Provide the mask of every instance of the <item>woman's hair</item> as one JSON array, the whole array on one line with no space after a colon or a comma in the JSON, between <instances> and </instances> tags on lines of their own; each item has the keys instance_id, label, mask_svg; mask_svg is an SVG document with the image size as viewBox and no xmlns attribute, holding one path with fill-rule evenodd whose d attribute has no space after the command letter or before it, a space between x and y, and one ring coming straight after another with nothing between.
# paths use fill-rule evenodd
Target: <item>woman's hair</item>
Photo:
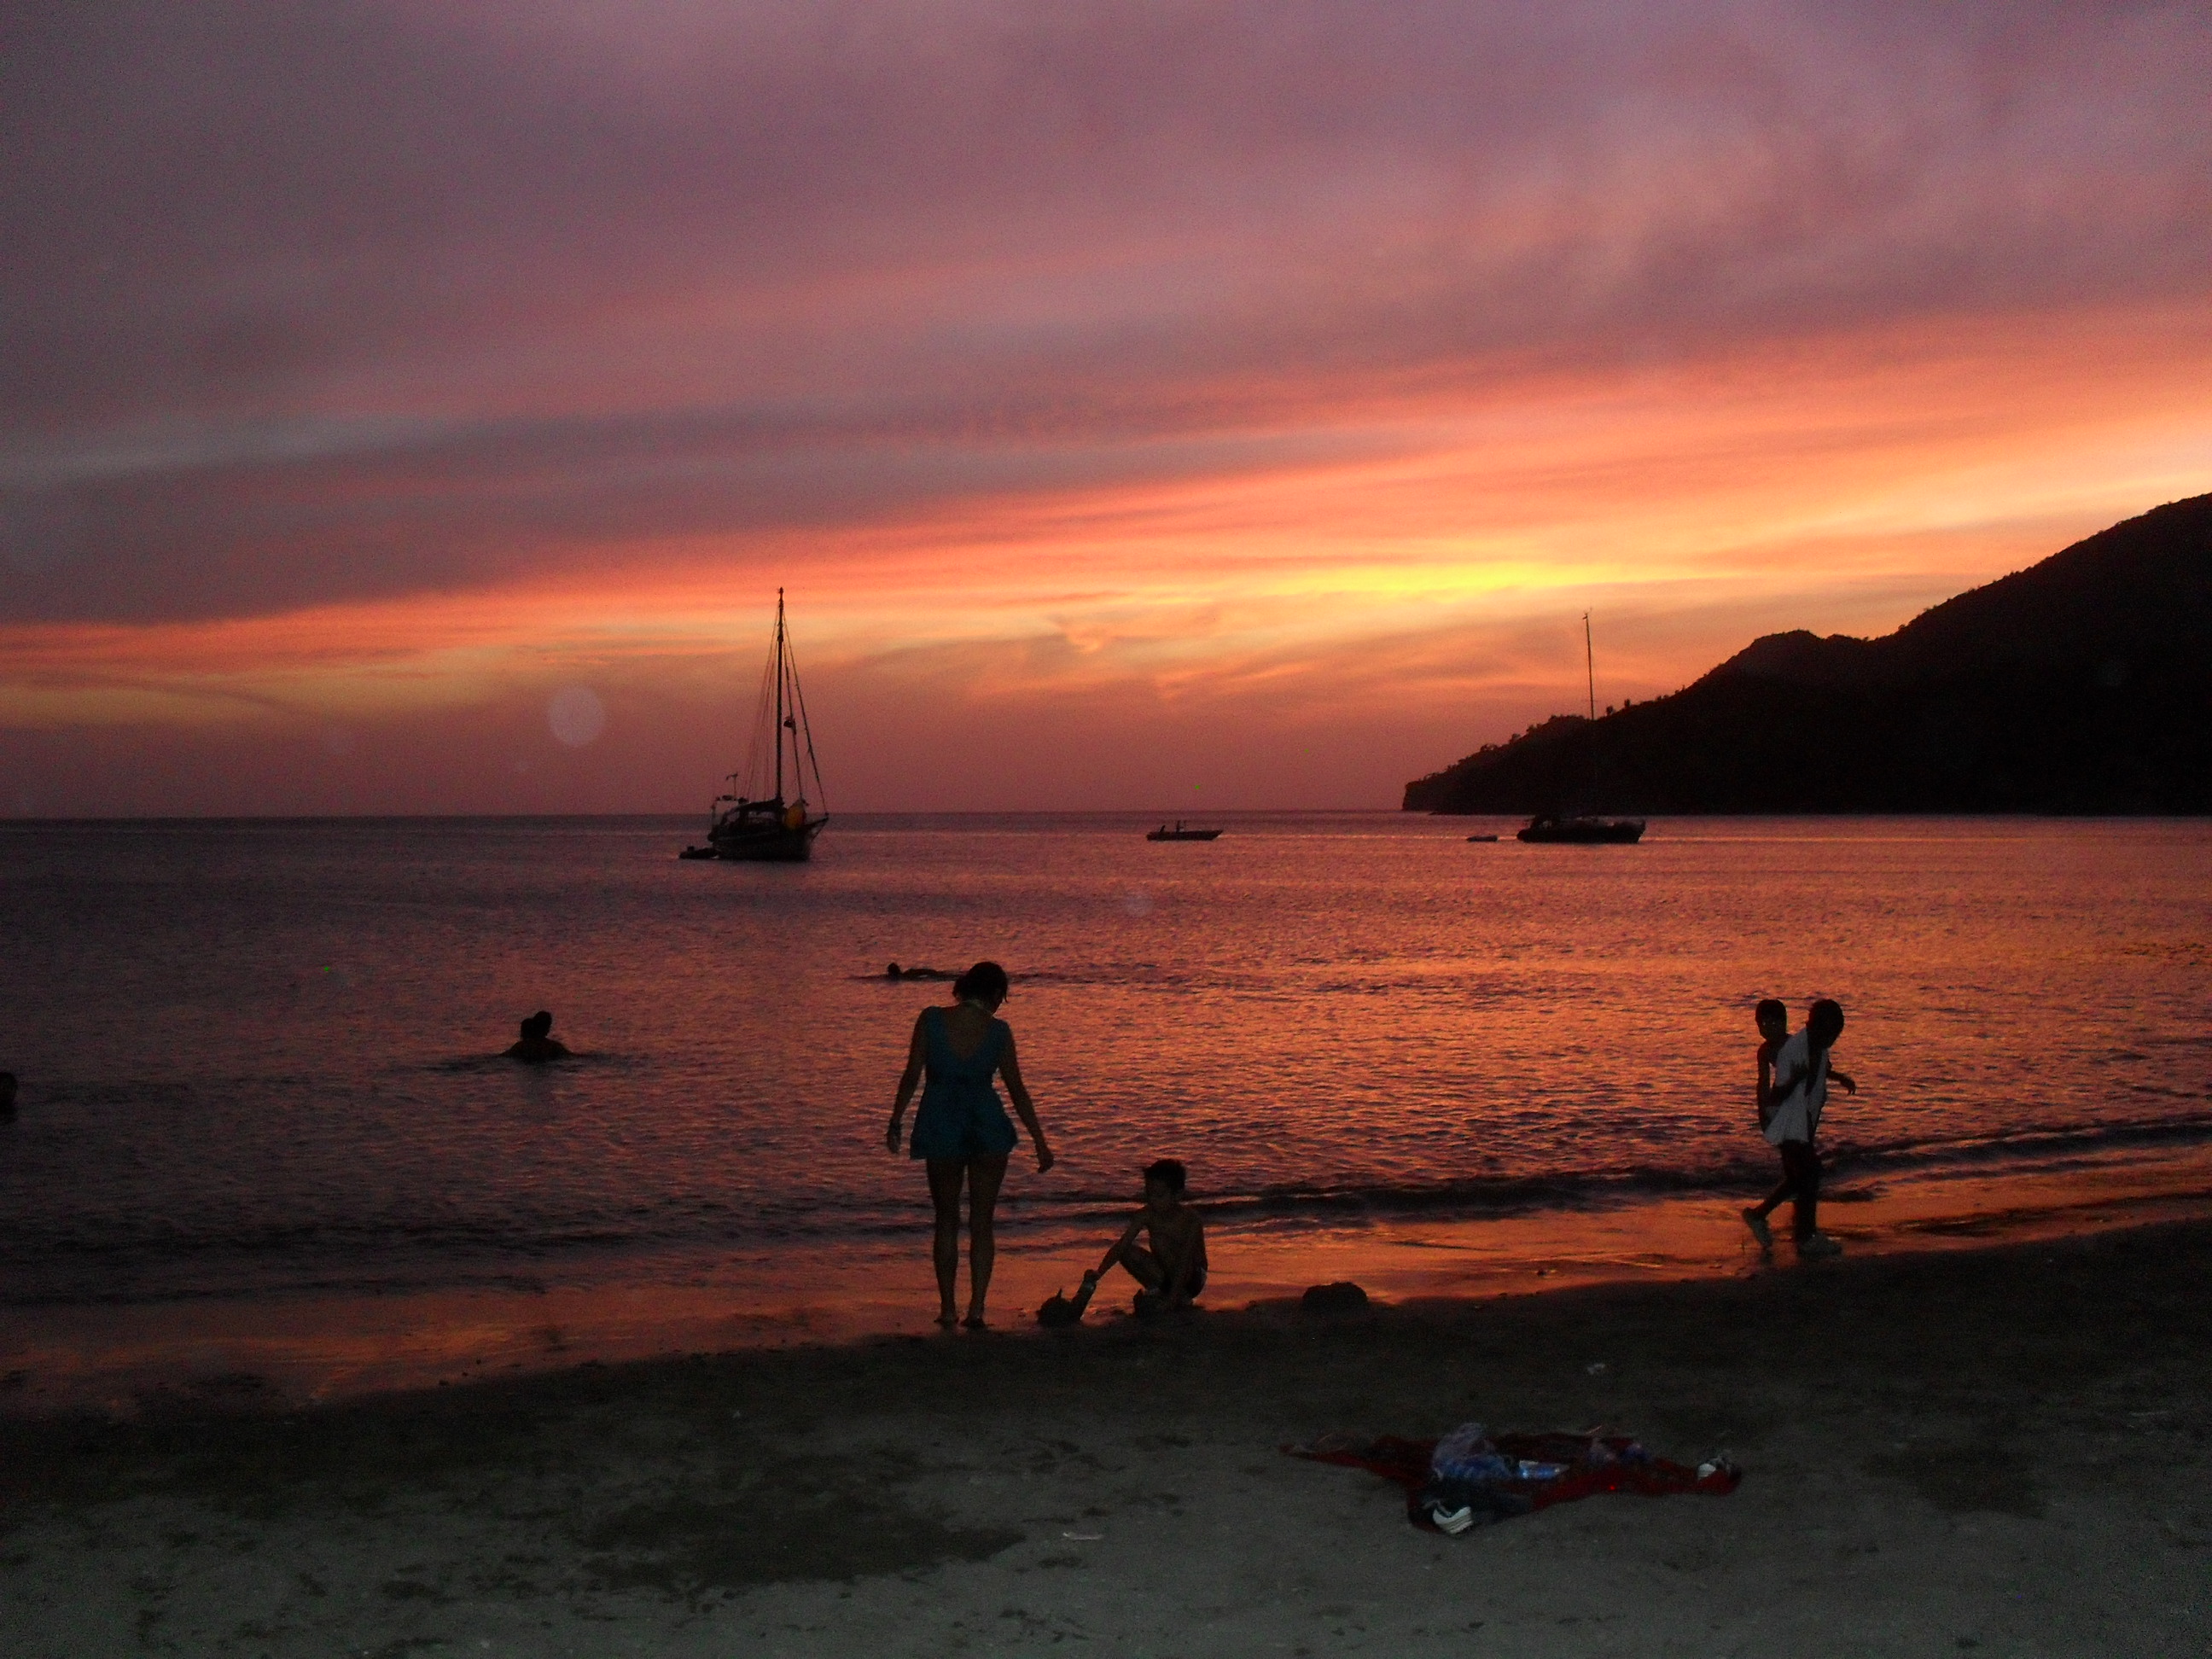
<instances>
[{"instance_id":1,"label":"woman's hair","mask_svg":"<svg viewBox=\"0 0 2212 1659\"><path fill-rule=\"evenodd\" d=\"M1808 1033L1809 1047L1815 1050L1824 1050L1832 1045L1844 1030L1844 1018L1840 1005L1832 1000L1822 999L1812 1004L1808 1012Z\"/></svg>"},{"instance_id":2,"label":"woman's hair","mask_svg":"<svg viewBox=\"0 0 2212 1659\"><path fill-rule=\"evenodd\" d=\"M960 1000L972 1000L994 1004L1003 1002L1008 993L1010 982L1005 969L994 962L985 960L975 963L955 981L952 988L955 997Z\"/></svg>"}]
</instances>

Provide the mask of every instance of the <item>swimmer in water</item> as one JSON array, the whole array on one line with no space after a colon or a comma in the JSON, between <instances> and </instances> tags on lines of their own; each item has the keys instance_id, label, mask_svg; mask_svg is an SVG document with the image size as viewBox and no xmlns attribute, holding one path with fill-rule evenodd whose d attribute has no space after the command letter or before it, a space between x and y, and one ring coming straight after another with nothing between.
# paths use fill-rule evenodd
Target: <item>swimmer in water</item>
<instances>
[{"instance_id":1,"label":"swimmer in water","mask_svg":"<svg viewBox=\"0 0 2212 1659\"><path fill-rule=\"evenodd\" d=\"M565 1045L550 1036L553 1018L550 1012L542 1010L520 1021L520 1039L503 1053L506 1057L529 1063L540 1063L569 1056L571 1052Z\"/></svg>"}]
</instances>

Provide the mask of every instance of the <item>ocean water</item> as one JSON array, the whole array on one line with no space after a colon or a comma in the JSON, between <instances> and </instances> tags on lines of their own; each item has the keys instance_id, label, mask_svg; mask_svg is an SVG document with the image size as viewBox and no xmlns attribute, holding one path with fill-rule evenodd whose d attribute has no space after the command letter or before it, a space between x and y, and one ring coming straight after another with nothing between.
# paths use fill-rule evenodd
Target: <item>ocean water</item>
<instances>
[{"instance_id":1,"label":"ocean water","mask_svg":"<svg viewBox=\"0 0 2212 1659\"><path fill-rule=\"evenodd\" d=\"M1019 1152L1004 1208L1001 1277L1013 1296L1080 1267L1155 1156L1183 1157L1215 1231L1223 1282L1281 1283L1374 1239L1637 1237L1643 1218L1715 1217L1731 1249L1734 1209L1773 1179L1750 1105L1753 1000L1836 996L1848 1011L1838 1060L1861 1085L1828 1109L1838 1222L1979 1213L1997 1182L2011 1210L2063 1210L2087 1192L2168 1186L2212 1156L2212 826L2200 821L1660 820L1636 848L1524 848L1505 823L1374 814L1229 815L1215 843L1152 844L1134 816L841 816L807 866L678 862L693 818L0 823L0 1064L23 1079L20 1113L0 1130L0 1369L56 1364L55 1329L276 1332L314 1302L631 1294L685 1287L714 1305L881 1302L931 1313L921 1172L881 1140L911 1021L945 987L883 979L887 960L953 969L988 956L1013 975L1007 1018L1060 1165L1040 1177ZM538 1069L496 1059L521 1016L545 1006L577 1058Z\"/></svg>"}]
</instances>

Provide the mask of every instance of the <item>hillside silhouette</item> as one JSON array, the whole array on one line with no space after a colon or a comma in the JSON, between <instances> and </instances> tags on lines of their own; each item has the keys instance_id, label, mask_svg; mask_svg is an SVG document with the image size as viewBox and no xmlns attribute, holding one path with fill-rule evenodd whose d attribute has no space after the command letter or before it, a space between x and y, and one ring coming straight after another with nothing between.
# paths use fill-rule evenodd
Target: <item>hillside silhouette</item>
<instances>
[{"instance_id":1,"label":"hillside silhouette","mask_svg":"<svg viewBox=\"0 0 2212 1659\"><path fill-rule=\"evenodd\" d=\"M1404 809L1456 813L1568 811L1666 813L1942 812L2203 813L2212 811L2212 495L2166 504L2092 536L2033 567L1951 599L1879 640L1793 632L1764 636L1682 690L1595 720L1565 714L1407 786Z\"/></svg>"}]
</instances>

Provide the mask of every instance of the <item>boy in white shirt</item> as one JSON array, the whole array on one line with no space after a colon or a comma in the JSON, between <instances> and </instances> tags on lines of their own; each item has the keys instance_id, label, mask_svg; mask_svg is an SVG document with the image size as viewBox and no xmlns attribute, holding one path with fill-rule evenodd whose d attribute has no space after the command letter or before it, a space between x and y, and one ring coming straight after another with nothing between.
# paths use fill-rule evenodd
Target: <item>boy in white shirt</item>
<instances>
[{"instance_id":1,"label":"boy in white shirt","mask_svg":"<svg viewBox=\"0 0 2212 1659\"><path fill-rule=\"evenodd\" d=\"M1760 1205L1742 1211L1743 1218L1765 1250L1771 1249L1771 1237L1766 1218L1786 1197L1793 1200L1793 1237L1801 1258L1827 1257L1841 1254L1841 1246L1816 1228L1821 1167L1814 1141L1831 1080L1856 1094L1856 1081L1833 1066L1831 1051L1844 1024L1843 1011L1836 1001L1824 998L1810 1006L1806 1030L1789 1037L1774 1054L1772 1082L1760 1103L1765 1138L1779 1151L1784 1179Z\"/></svg>"}]
</instances>

